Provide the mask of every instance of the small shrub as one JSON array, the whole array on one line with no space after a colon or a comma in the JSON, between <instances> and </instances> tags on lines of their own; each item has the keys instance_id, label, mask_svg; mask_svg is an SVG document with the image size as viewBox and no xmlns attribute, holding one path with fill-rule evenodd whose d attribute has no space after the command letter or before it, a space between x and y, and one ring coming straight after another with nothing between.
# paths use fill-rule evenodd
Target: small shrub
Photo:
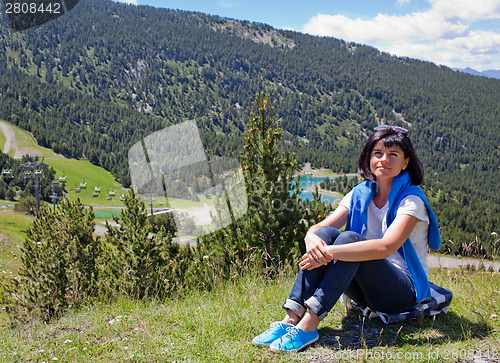
<instances>
[{"instance_id":1,"label":"small shrub","mask_svg":"<svg viewBox=\"0 0 500 363\"><path fill-rule=\"evenodd\" d=\"M14 210L17 212L23 213L31 215L35 215L36 209L36 201L35 197L31 196L28 196L23 198L15 205Z\"/></svg>"},{"instance_id":2,"label":"small shrub","mask_svg":"<svg viewBox=\"0 0 500 363\"><path fill-rule=\"evenodd\" d=\"M70 306L79 306L88 296L95 296L98 277L97 262L102 250L100 242L92 236L94 229L94 215L92 209L85 211L84 206L80 201L72 202L63 198L55 212L49 206L41 206L39 217L27 231L27 235L22 248L22 265L17 278L13 278L6 283L5 289L8 293L9 308L10 312L19 313L37 313L46 321L57 316Z\"/></svg>"},{"instance_id":3,"label":"small shrub","mask_svg":"<svg viewBox=\"0 0 500 363\"><path fill-rule=\"evenodd\" d=\"M153 229L147 218L145 205L136 199L134 191L132 189L124 200L126 207L121 213L119 217L114 217L115 226L108 224L108 233L105 238L108 248L109 257L103 257L106 262L102 264L107 277L103 281L109 290L102 293L109 295L117 291L126 295L141 299L146 298L162 298L172 291L186 287L185 275L193 261L193 252L189 246L182 246L172 241L172 235L166 232L162 225L156 234L152 233Z\"/></svg>"},{"instance_id":4,"label":"small shrub","mask_svg":"<svg viewBox=\"0 0 500 363\"><path fill-rule=\"evenodd\" d=\"M176 227L174 218L171 213L163 213L165 214L154 215L149 217L149 221L152 227L153 234L160 232L162 226L164 228L165 232L169 234L174 235L177 229Z\"/></svg>"}]
</instances>

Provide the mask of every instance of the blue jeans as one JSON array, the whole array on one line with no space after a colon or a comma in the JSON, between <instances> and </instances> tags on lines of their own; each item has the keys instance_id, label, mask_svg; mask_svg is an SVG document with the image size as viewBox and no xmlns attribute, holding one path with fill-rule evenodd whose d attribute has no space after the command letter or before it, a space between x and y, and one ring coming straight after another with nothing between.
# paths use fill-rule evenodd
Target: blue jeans
<instances>
[{"instance_id":1,"label":"blue jeans","mask_svg":"<svg viewBox=\"0 0 500 363\"><path fill-rule=\"evenodd\" d=\"M321 319L325 318L343 293L363 307L367 306L374 310L386 313L396 313L411 309L417 304L414 286L409 276L403 271L386 259L354 262L338 261L333 261L326 265L310 270L300 270L292 288L289 298L285 301L283 308L292 310L299 316L303 316L307 307ZM366 239L362 236L352 231L342 232L332 227L322 227L315 233L328 244L342 245Z\"/></svg>"}]
</instances>

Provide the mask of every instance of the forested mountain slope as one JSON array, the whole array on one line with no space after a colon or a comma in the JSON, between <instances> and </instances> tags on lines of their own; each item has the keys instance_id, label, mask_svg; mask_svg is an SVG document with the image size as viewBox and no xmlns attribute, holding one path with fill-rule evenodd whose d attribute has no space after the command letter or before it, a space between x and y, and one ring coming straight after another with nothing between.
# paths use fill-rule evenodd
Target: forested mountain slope
<instances>
[{"instance_id":1,"label":"forested mountain slope","mask_svg":"<svg viewBox=\"0 0 500 363\"><path fill-rule=\"evenodd\" d=\"M84 157L109 170L126 186L129 182L126 156L130 147L142 137L173 124L192 119L197 121L206 148L215 154L237 156L242 148L242 135L255 94L262 91L269 93L284 132L283 149L295 152L299 162L309 161L314 166L327 166L337 171L354 172L357 156L367 134L379 123L395 123L408 127L427 171L427 191L443 226L443 237L460 243L472 240L477 234L483 241L492 240L491 232L499 232L500 204L498 175L500 170L500 81L461 73L429 63L406 58L398 58L369 47L330 38L320 38L289 31L276 30L266 25L242 22L196 13L124 5L105 0L83 0L70 13L41 27L14 34L10 31L4 10L0 14L0 118L31 131L39 143L67 156Z\"/></svg>"}]
</instances>

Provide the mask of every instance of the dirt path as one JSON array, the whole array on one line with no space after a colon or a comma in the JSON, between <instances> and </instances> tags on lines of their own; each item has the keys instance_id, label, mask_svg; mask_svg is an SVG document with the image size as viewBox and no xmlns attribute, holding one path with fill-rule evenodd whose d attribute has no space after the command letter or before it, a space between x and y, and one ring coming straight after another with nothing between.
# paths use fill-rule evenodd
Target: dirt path
<instances>
[{"instance_id":1,"label":"dirt path","mask_svg":"<svg viewBox=\"0 0 500 363\"><path fill-rule=\"evenodd\" d=\"M6 142L3 149L3 153L7 154L10 150L14 150L13 158L18 159L22 158L24 155L37 156L43 156L41 151L31 147L27 147L19 148L14 130L11 125L4 121L0 121L0 129L5 134ZM34 144L37 145L36 140L30 135Z\"/></svg>"},{"instance_id":2,"label":"dirt path","mask_svg":"<svg viewBox=\"0 0 500 363\"><path fill-rule=\"evenodd\" d=\"M2 121L0 121L0 127L5 136L6 140L3 150L3 153L6 154L10 151L11 148L17 150L17 145L14 131L12 127L8 124Z\"/></svg>"},{"instance_id":3,"label":"dirt path","mask_svg":"<svg viewBox=\"0 0 500 363\"><path fill-rule=\"evenodd\" d=\"M495 271L500 271L500 262L491 261L469 258L462 258L448 257L436 255L429 255L428 258L429 267L440 268L438 267L449 268L455 268L471 266L475 267L476 269L483 265L486 270L490 269L490 267Z\"/></svg>"}]
</instances>

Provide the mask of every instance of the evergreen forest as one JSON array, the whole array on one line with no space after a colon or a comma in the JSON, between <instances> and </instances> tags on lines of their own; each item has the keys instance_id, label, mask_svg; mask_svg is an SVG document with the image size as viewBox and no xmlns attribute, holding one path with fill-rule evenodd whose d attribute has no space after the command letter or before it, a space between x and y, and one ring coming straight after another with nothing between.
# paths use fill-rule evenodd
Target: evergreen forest
<instances>
[{"instance_id":1,"label":"evergreen forest","mask_svg":"<svg viewBox=\"0 0 500 363\"><path fill-rule=\"evenodd\" d=\"M441 225L443 242L448 247L478 242L487 248L499 248L500 218L500 191L498 177L500 169L500 80L464 74L443 66L408 58L396 57L368 46L278 29L263 24L240 21L199 13L120 4L107 0L82 0L70 13L42 26L18 33L11 31L2 3L0 11L0 118L31 132L40 144L68 157L86 159L108 170L126 187L131 184L126 153L142 138L170 126L189 120L196 120L205 149L211 155L238 157L243 151L245 127L255 94L268 93L281 129L280 151L294 153L299 166L307 161L315 168L328 168L336 172L355 173L358 156L368 134L378 124L394 124L406 127L426 170L425 191ZM1 157L2 166L13 162Z\"/></svg>"}]
</instances>

